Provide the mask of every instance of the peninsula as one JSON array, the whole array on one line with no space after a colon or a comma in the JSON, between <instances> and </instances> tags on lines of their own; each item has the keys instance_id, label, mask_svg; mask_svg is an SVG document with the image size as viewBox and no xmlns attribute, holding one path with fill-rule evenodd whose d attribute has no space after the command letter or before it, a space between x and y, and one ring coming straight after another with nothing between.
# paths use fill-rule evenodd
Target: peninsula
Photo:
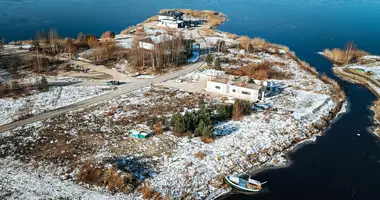
<instances>
[{"instance_id":1,"label":"peninsula","mask_svg":"<svg viewBox=\"0 0 380 200\"><path fill-rule=\"evenodd\" d=\"M59 37L56 31L40 34L32 41L22 41L4 45L0 56L1 66L0 168L1 188L0 197L71 199L212 199L231 190L223 181L225 175L244 175L254 170L269 166L282 166L287 164L285 154L299 143L321 133L341 109L345 99L344 93L336 82L324 75L320 75L313 67L301 60L286 46L271 43L261 38L251 38L221 31L216 28L227 20L227 15L218 12L181 9L161 10L158 15L150 18L117 34L107 31L100 37L80 33L76 39Z\"/></svg>"}]
</instances>

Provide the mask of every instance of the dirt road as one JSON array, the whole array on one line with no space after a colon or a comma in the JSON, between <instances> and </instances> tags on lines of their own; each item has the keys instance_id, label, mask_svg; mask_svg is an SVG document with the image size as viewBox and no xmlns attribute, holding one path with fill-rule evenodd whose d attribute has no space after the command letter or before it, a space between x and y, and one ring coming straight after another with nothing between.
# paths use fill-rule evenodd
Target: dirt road
<instances>
[{"instance_id":1,"label":"dirt road","mask_svg":"<svg viewBox=\"0 0 380 200\"><path fill-rule=\"evenodd\" d=\"M111 99L126 93L145 87L149 86L152 84L158 84L160 83L194 71L198 69L203 65L204 65L205 55L201 55L199 61L181 70L151 79L147 79L139 80L123 85L119 86L119 89L106 94L102 95L86 100L82 101L63 107L26 119L0 126L0 132L8 131L17 127L32 123L38 121L44 120L66 112L89 106L100 102L106 100ZM195 31L192 31L193 34L196 41L203 49L207 48L205 40Z\"/></svg>"}]
</instances>

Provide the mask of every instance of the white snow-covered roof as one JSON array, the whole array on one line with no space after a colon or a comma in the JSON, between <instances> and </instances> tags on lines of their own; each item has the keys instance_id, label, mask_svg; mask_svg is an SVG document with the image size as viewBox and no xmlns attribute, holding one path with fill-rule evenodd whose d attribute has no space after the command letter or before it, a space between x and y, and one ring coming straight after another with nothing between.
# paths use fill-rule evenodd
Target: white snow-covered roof
<instances>
[{"instance_id":1,"label":"white snow-covered roof","mask_svg":"<svg viewBox=\"0 0 380 200\"><path fill-rule=\"evenodd\" d=\"M151 42L155 44L157 44L167 41L169 41L173 40L174 37L168 34L159 34L161 35L153 36L149 36L141 40L142 42L146 42L150 43Z\"/></svg>"}]
</instances>

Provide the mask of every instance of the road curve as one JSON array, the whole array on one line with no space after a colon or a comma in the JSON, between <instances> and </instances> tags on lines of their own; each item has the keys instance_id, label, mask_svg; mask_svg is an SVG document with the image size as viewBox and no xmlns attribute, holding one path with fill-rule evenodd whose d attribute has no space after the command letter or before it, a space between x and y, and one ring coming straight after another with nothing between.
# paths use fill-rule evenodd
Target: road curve
<instances>
[{"instance_id":1,"label":"road curve","mask_svg":"<svg viewBox=\"0 0 380 200\"><path fill-rule=\"evenodd\" d=\"M65 113L69 111L75 110L95 104L106 100L111 99L126 93L145 87L149 86L152 84L157 84L177 77L194 71L198 69L205 64L205 56L201 55L198 62L190 65L183 69L172 73L167 74L151 79L140 80L124 85L119 86L119 89L99 96L62 107L53 110L22 120L17 121L7 124L0 126L0 133L6 131L35 122L48 119L57 115ZM196 42L200 44L201 48L207 48L206 41L195 31L191 32L194 33Z\"/></svg>"}]
</instances>

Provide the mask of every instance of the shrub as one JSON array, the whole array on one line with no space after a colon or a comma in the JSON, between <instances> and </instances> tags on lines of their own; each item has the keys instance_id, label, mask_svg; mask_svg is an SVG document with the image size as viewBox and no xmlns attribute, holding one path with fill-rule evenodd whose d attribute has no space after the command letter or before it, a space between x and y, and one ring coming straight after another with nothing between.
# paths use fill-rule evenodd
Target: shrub
<instances>
[{"instance_id":1,"label":"shrub","mask_svg":"<svg viewBox=\"0 0 380 200\"><path fill-rule=\"evenodd\" d=\"M186 131L184 119L180 113L177 113L172 116L171 121L173 126L173 130L175 134L179 134L181 135L185 133Z\"/></svg>"},{"instance_id":2,"label":"shrub","mask_svg":"<svg viewBox=\"0 0 380 200\"><path fill-rule=\"evenodd\" d=\"M203 129L201 136L204 137L209 138L213 138L215 137L214 132L214 125L212 124L213 125L204 126Z\"/></svg>"},{"instance_id":3,"label":"shrub","mask_svg":"<svg viewBox=\"0 0 380 200\"><path fill-rule=\"evenodd\" d=\"M43 76L38 84L38 88L41 90L45 90L43 91L47 90L48 86L48 82L46 78L46 77Z\"/></svg>"},{"instance_id":4,"label":"shrub","mask_svg":"<svg viewBox=\"0 0 380 200\"><path fill-rule=\"evenodd\" d=\"M108 39L115 38L115 33L110 31L107 31L105 32L101 35L102 40L103 39Z\"/></svg>"},{"instance_id":5,"label":"shrub","mask_svg":"<svg viewBox=\"0 0 380 200\"><path fill-rule=\"evenodd\" d=\"M154 190L150 187L148 185L144 184L140 189L139 187L139 192L141 192L143 196L143 199L148 199L152 198L153 194L154 194Z\"/></svg>"},{"instance_id":6,"label":"shrub","mask_svg":"<svg viewBox=\"0 0 380 200\"><path fill-rule=\"evenodd\" d=\"M205 124L203 120L200 120L200 121L196 129L195 128L195 132L194 132L196 136L201 136L203 134L203 130L206 125Z\"/></svg>"},{"instance_id":7,"label":"shrub","mask_svg":"<svg viewBox=\"0 0 380 200\"><path fill-rule=\"evenodd\" d=\"M230 119L231 119L233 110L233 106L228 104L224 105L217 105L216 110L216 114L214 116L215 120L220 121L224 121Z\"/></svg>"},{"instance_id":8,"label":"shrub","mask_svg":"<svg viewBox=\"0 0 380 200\"><path fill-rule=\"evenodd\" d=\"M194 156L199 159L202 160L203 160L206 154L204 152L200 151L196 153L195 152Z\"/></svg>"},{"instance_id":9,"label":"shrub","mask_svg":"<svg viewBox=\"0 0 380 200\"><path fill-rule=\"evenodd\" d=\"M162 124L163 123L159 122L155 125L154 130L154 134L157 135L164 133L163 132Z\"/></svg>"},{"instance_id":10,"label":"shrub","mask_svg":"<svg viewBox=\"0 0 380 200\"><path fill-rule=\"evenodd\" d=\"M206 62L208 66L211 66L214 60L214 56L212 54L208 54L206 57Z\"/></svg>"},{"instance_id":11,"label":"shrub","mask_svg":"<svg viewBox=\"0 0 380 200\"><path fill-rule=\"evenodd\" d=\"M331 79L325 74L323 74L319 77L321 81L322 80L325 84L327 84L331 83Z\"/></svg>"},{"instance_id":12,"label":"shrub","mask_svg":"<svg viewBox=\"0 0 380 200\"><path fill-rule=\"evenodd\" d=\"M262 48L267 45L267 41L261 38L255 38L250 41L250 45L252 45L254 47Z\"/></svg>"},{"instance_id":13,"label":"shrub","mask_svg":"<svg viewBox=\"0 0 380 200\"><path fill-rule=\"evenodd\" d=\"M214 68L217 70L221 70L221 66L220 59L217 57L214 62Z\"/></svg>"},{"instance_id":14,"label":"shrub","mask_svg":"<svg viewBox=\"0 0 380 200\"><path fill-rule=\"evenodd\" d=\"M184 126L185 130L189 132L194 132L199 122L197 115L196 116L195 112L186 112L184 116L183 115Z\"/></svg>"},{"instance_id":15,"label":"shrub","mask_svg":"<svg viewBox=\"0 0 380 200\"><path fill-rule=\"evenodd\" d=\"M248 51L250 44L251 39L247 36L243 36L241 37L240 38L240 48L245 49L247 51Z\"/></svg>"},{"instance_id":16,"label":"shrub","mask_svg":"<svg viewBox=\"0 0 380 200\"><path fill-rule=\"evenodd\" d=\"M133 189L131 184L133 180L131 175L127 173L119 173L114 167L110 168L105 168L97 166L88 162L86 162L82 167L77 175L77 181L80 182L92 185L107 187L109 191L129 192Z\"/></svg>"},{"instance_id":17,"label":"shrub","mask_svg":"<svg viewBox=\"0 0 380 200\"><path fill-rule=\"evenodd\" d=\"M215 138L213 137L207 137L201 136L201 139L203 142L208 144L214 142Z\"/></svg>"},{"instance_id":18,"label":"shrub","mask_svg":"<svg viewBox=\"0 0 380 200\"><path fill-rule=\"evenodd\" d=\"M251 104L249 102L242 100L238 100L240 99L236 100L233 106L232 118L235 120L239 120L240 119L245 115L249 115L251 112Z\"/></svg>"},{"instance_id":19,"label":"shrub","mask_svg":"<svg viewBox=\"0 0 380 200\"><path fill-rule=\"evenodd\" d=\"M210 109L205 108L205 106L202 106L199 112L199 121L202 120L204 121L202 122L204 122L206 126L211 125L213 125L214 124L212 120L212 114Z\"/></svg>"}]
</instances>

